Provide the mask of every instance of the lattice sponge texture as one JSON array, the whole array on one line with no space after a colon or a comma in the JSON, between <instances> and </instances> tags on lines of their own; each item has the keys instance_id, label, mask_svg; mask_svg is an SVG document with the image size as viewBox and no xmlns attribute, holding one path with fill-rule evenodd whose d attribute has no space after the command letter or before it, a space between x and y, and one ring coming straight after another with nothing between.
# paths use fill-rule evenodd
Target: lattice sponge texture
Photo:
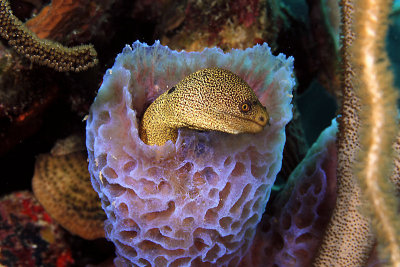
<instances>
[{"instance_id":1,"label":"lattice sponge texture","mask_svg":"<svg viewBox=\"0 0 400 267\"><path fill-rule=\"evenodd\" d=\"M257 232L249 253L244 258L240 266L255 266L272 267L281 266L290 267L313 266L313 260L322 241L328 223L336 203L336 172L337 162L336 137L338 129L336 120L332 120L332 125L324 130L316 141L308 151L305 157L292 172L284 188L275 199L271 207L275 212L271 215L264 215L258 226Z\"/></svg>"},{"instance_id":2,"label":"lattice sponge texture","mask_svg":"<svg viewBox=\"0 0 400 267\"><path fill-rule=\"evenodd\" d=\"M99 195L107 217L105 228L107 238L115 244L117 256L115 265L164 266L196 265L203 263L214 265L236 265L246 252L253 239L257 224L260 220L276 176L281 167L282 153L285 140L284 128L292 116L291 93L295 82L292 76L293 57L286 58L283 54L274 57L266 43L244 50L236 50L226 53L217 48L206 49L202 52L179 52L173 51L157 42L152 46L135 42L132 47L128 46L117 56L115 64L105 75L97 96L91 108L87 123L87 146L89 157L89 168L93 186ZM198 132L181 128L176 143L169 141L163 146L148 146L141 141L138 135L138 119L147 104L191 73L206 67L218 67L230 70L244 79L253 89L271 116L270 124L261 133L234 135L217 132Z\"/></svg>"}]
</instances>

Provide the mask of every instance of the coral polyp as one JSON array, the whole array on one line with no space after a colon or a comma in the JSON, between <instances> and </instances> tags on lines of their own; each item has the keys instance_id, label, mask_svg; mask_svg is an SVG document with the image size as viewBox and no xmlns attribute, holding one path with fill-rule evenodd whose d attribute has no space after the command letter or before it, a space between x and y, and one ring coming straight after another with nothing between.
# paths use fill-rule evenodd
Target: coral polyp
<instances>
[{"instance_id":1,"label":"coral polyp","mask_svg":"<svg viewBox=\"0 0 400 267\"><path fill-rule=\"evenodd\" d=\"M202 263L221 265L237 264L247 251L252 242L257 224L260 220L277 174L281 167L282 153L285 137L284 127L292 117L291 93L295 82L292 76L293 58L287 58L282 54L274 57L266 44L243 50L233 50L228 54L217 48L206 49L202 52L175 52L156 42L152 47L135 41L132 47L128 46L118 56L112 69L108 70L91 109L87 122L86 141L89 158L89 169L94 189L100 196L107 218L105 225L106 237L115 244L117 256L115 264L163 266L194 265ZM140 139L138 125L146 105L190 74L200 69L213 67L224 68L238 75L252 88L263 106L268 108L271 124L259 133L234 135L218 132L200 132L188 129L179 129L176 144L169 140L162 146L149 146Z\"/></svg>"}]
</instances>

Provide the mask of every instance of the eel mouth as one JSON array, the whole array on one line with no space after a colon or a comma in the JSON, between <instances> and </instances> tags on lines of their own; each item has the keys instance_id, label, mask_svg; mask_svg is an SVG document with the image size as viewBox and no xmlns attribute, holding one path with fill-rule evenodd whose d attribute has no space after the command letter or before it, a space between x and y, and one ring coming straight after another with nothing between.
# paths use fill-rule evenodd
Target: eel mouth
<instances>
[{"instance_id":1,"label":"eel mouth","mask_svg":"<svg viewBox=\"0 0 400 267\"><path fill-rule=\"evenodd\" d=\"M245 118L231 114L229 115L241 121L245 121L256 128L257 128L257 130L253 132L259 132L262 131L264 127L267 124L262 124L255 120L251 119ZM252 126L251 128L253 128ZM254 131L250 131L252 132ZM238 133L240 133L239 131Z\"/></svg>"},{"instance_id":2,"label":"eel mouth","mask_svg":"<svg viewBox=\"0 0 400 267\"><path fill-rule=\"evenodd\" d=\"M219 112L219 113L227 115L239 121L244 121L251 125L250 129L251 128L257 128L245 132L257 133L262 131L267 124L269 125L269 117L268 113L265 112L265 114L263 113L258 112L256 116L254 117L258 119L259 120L247 118L239 116L236 115L228 112ZM241 131L239 130L235 133L241 133Z\"/></svg>"},{"instance_id":3,"label":"eel mouth","mask_svg":"<svg viewBox=\"0 0 400 267\"><path fill-rule=\"evenodd\" d=\"M196 125L192 125L186 122L184 127L192 129L203 131L211 131L209 130L224 132L232 134L249 133L260 133L269 122L269 118L268 113L262 114L263 113L257 114L256 118L264 118L259 120L260 122L254 119L246 118L227 112L220 111L216 110L211 110L214 112L210 113L217 119L221 114L228 118L228 123L224 120L218 120L222 126L223 123L224 127L216 128L213 129ZM234 121L240 123L231 123ZM239 125L239 127L235 127L235 125Z\"/></svg>"}]
</instances>

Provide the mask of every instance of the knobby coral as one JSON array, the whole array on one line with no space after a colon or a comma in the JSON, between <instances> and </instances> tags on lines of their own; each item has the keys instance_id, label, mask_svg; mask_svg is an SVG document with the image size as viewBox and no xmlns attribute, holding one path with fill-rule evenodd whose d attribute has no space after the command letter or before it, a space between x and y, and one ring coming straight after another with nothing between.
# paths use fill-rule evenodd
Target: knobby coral
<instances>
[{"instance_id":1,"label":"knobby coral","mask_svg":"<svg viewBox=\"0 0 400 267\"><path fill-rule=\"evenodd\" d=\"M171 266L206 263L219 265L236 264L244 255L252 242L257 224L260 220L277 173L280 169L285 138L284 127L291 118L291 93L294 83L292 75L293 58L286 59L284 55L274 57L266 44L242 51L234 50L225 54L219 48L206 49L202 52L174 52L156 42L152 47L136 42L133 47L127 46L117 58L113 68L107 71L87 121L87 137L86 142L89 158L89 168L93 186L99 195L108 218L105 223L106 236L115 244L117 256L115 263L119 265L127 264L161 266L167 264ZM218 67L230 70L247 82L270 113L270 124L261 133L234 135L218 132L199 132L180 128L175 145L171 140L162 146L148 146L141 141L138 134L138 118L142 115L146 105L187 75L206 67Z\"/></svg>"},{"instance_id":2,"label":"knobby coral","mask_svg":"<svg viewBox=\"0 0 400 267\"><path fill-rule=\"evenodd\" d=\"M36 63L50 67L58 71L81 71L93 66L97 63L97 53L92 45L83 45L72 47L65 47L59 43L44 39L40 39L31 31L16 17L12 13L11 9L7 0L0 0L0 33L1 37L7 40L9 45L13 47L17 52L32 61Z\"/></svg>"}]
</instances>

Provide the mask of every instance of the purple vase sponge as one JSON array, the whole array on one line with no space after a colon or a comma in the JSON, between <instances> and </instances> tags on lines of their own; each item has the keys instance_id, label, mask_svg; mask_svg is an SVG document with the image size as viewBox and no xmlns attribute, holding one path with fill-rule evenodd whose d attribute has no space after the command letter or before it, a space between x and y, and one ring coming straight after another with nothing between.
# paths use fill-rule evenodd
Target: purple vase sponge
<instances>
[{"instance_id":1,"label":"purple vase sponge","mask_svg":"<svg viewBox=\"0 0 400 267\"><path fill-rule=\"evenodd\" d=\"M115 244L117 256L115 265L163 266L194 265L204 264L219 265L238 264L248 249L253 239L256 227L261 218L277 173L281 169L282 152L285 140L284 128L292 116L291 108L292 90L295 83L293 76L293 58L283 55L273 56L267 44L260 45L244 50L232 50L228 54L217 48L206 49L202 52L179 52L173 51L157 42L152 47L136 41L132 47L126 46L111 69L107 70L97 96L91 108L87 123L87 146L92 184L101 199L103 208L107 215L105 230L107 238ZM164 146L150 146L143 143L138 134L139 119L150 102L188 75L201 68L217 67L229 70L238 75L249 84L270 114L270 122L261 133L233 135L219 132L201 132L180 128L176 142L168 141Z\"/></svg>"},{"instance_id":2,"label":"purple vase sponge","mask_svg":"<svg viewBox=\"0 0 400 267\"><path fill-rule=\"evenodd\" d=\"M274 213L270 215L265 214L257 230L256 236L249 252L239 266L270 267L282 266L289 267L296 267L313 266L313 260L322 241L328 223L336 203L336 175L337 161L336 138L338 127L336 120L332 120L332 125L324 130L320 135L317 140L308 151L305 157L292 172L284 188L275 199L271 207Z\"/></svg>"}]
</instances>

